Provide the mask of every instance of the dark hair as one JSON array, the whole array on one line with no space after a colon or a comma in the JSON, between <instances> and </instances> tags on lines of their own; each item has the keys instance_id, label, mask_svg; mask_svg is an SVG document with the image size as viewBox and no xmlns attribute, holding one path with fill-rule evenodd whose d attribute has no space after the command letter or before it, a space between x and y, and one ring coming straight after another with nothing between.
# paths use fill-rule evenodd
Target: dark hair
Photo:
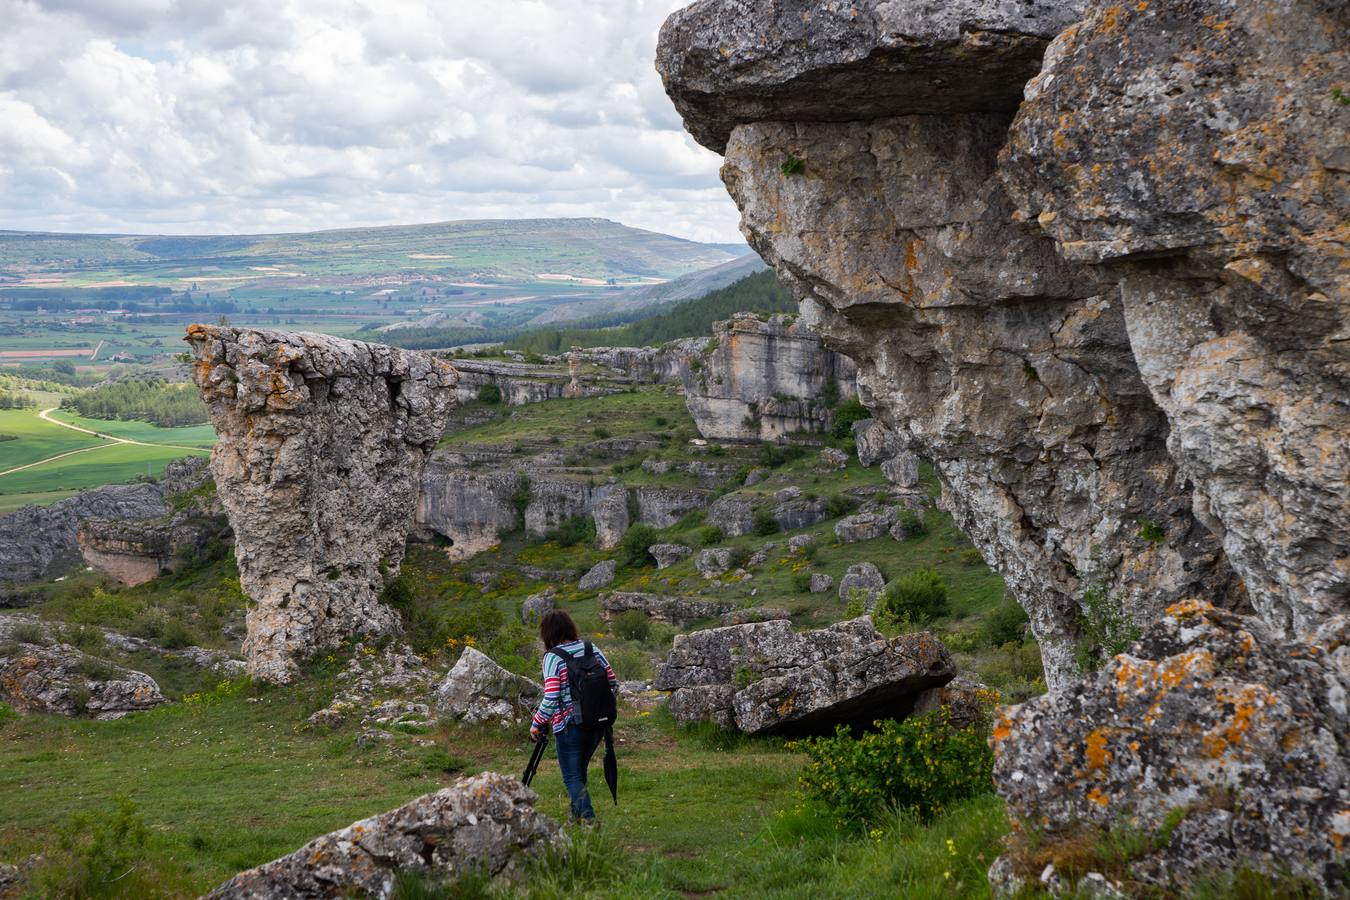
<instances>
[{"instance_id":1,"label":"dark hair","mask_svg":"<svg viewBox=\"0 0 1350 900\"><path fill-rule=\"evenodd\" d=\"M564 642L579 640L577 626L568 613L562 610L555 609L545 613L540 622L540 636L546 648L552 648Z\"/></svg>"}]
</instances>

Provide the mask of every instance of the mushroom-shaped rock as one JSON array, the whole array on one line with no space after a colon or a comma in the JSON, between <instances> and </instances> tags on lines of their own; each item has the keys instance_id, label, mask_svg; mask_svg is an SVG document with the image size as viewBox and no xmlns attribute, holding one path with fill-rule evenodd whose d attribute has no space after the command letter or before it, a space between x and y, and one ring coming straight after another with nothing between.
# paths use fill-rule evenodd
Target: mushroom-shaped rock
<instances>
[{"instance_id":1,"label":"mushroom-shaped rock","mask_svg":"<svg viewBox=\"0 0 1350 900\"><path fill-rule=\"evenodd\" d=\"M244 647L249 673L262 681L288 682L297 671L297 661L355 634L389 634L400 627L396 613L379 601L379 591L402 560L405 538L413 523L423 465L442 433L451 404L456 372L446 363L425 354L309 333L193 325L186 336L196 360L193 373L219 438L211 459L212 476L236 537L236 554L242 587L254 604L247 616L248 634Z\"/></svg>"}]
</instances>

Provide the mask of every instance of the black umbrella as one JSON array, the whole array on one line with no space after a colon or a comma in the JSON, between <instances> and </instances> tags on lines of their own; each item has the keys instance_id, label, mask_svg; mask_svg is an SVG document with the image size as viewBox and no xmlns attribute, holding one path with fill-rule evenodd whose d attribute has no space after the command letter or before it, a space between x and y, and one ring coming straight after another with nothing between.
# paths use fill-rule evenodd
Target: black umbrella
<instances>
[{"instance_id":1,"label":"black umbrella","mask_svg":"<svg viewBox=\"0 0 1350 900\"><path fill-rule=\"evenodd\" d=\"M547 735L541 734L539 738L535 743L531 758L525 770L521 780L525 786L529 786L537 771L539 763L542 758L548 742Z\"/></svg>"},{"instance_id":2,"label":"black umbrella","mask_svg":"<svg viewBox=\"0 0 1350 900\"><path fill-rule=\"evenodd\" d=\"M615 754L612 727L606 727L605 736L605 742L606 746L603 767L605 780L610 789L615 804L617 805L617 789L618 779L617 760Z\"/></svg>"}]
</instances>

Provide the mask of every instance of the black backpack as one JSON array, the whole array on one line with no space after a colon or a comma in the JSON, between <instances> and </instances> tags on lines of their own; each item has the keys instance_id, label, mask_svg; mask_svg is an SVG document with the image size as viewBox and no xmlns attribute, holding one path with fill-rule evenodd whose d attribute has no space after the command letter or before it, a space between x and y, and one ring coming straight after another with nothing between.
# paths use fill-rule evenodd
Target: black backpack
<instances>
[{"instance_id":1,"label":"black backpack","mask_svg":"<svg viewBox=\"0 0 1350 900\"><path fill-rule=\"evenodd\" d=\"M552 648L551 652L560 658L567 667L569 688L572 698L574 719L582 728L599 729L609 729L617 717L617 704L615 694L610 686L606 669L594 651L592 644L588 640L581 655L575 656L558 647Z\"/></svg>"}]
</instances>

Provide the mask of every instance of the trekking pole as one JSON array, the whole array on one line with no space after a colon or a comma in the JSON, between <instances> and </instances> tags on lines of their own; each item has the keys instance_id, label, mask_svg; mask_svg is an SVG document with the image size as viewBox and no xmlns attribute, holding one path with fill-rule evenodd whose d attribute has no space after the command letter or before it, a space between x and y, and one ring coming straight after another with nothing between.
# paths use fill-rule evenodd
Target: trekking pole
<instances>
[{"instance_id":1,"label":"trekking pole","mask_svg":"<svg viewBox=\"0 0 1350 900\"><path fill-rule=\"evenodd\" d=\"M522 776L521 781L525 786L529 786L537 771L538 766L546 748L548 741L547 736L541 734L540 738L536 743L528 764Z\"/></svg>"}]
</instances>

